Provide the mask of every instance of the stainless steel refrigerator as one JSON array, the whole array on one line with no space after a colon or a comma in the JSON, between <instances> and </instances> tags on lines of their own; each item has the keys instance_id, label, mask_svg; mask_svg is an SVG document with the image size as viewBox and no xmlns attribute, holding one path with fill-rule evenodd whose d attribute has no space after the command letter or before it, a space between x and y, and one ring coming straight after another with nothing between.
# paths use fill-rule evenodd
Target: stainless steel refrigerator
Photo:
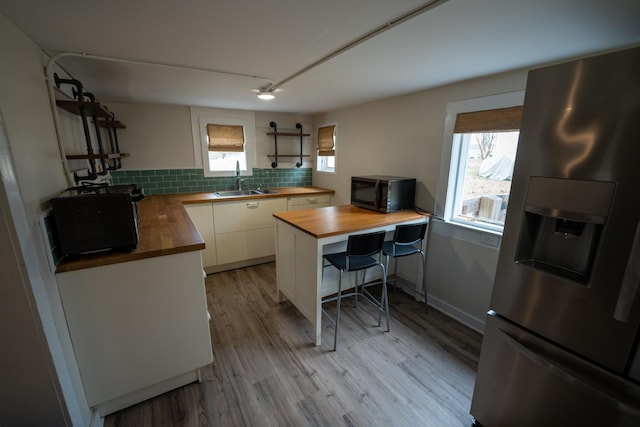
<instances>
[{"instance_id":1,"label":"stainless steel refrigerator","mask_svg":"<svg viewBox=\"0 0 640 427\"><path fill-rule=\"evenodd\" d=\"M640 426L640 47L530 71L528 76L520 136L503 238L483 341L471 409L475 423L488 427L563 426Z\"/></svg>"}]
</instances>

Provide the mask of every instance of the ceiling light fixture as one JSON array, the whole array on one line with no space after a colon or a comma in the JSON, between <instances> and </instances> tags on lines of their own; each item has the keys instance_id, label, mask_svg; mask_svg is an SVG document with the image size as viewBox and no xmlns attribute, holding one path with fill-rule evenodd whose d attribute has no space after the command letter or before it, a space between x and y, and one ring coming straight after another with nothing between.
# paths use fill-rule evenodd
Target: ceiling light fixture
<instances>
[{"instance_id":1,"label":"ceiling light fixture","mask_svg":"<svg viewBox=\"0 0 640 427\"><path fill-rule=\"evenodd\" d=\"M261 91L257 93L257 97L262 100L272 100L276 97L275 96L273 92L268 90L261 90Z\"/></svg>"}]
</instances>

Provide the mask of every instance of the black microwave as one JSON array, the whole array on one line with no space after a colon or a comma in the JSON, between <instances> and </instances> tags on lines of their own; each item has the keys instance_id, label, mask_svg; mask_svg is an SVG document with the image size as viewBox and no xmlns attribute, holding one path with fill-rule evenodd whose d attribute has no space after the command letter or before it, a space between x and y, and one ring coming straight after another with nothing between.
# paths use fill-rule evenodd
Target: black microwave
<instances>
[{"instance_id":1,"label":"black microwave","mask_svg":"<svg viewBox=\"0 0 640 427\"><path fill-rule=\"evenodd\" d=\"M141 189L134 184L126 185L94 185L74 187L67 189L57 197L50 200L59 248L62 256L73 256L86 253L111 249L121 251L130 251L136 248L138 243L138 219L136 202L144 197Z\"/></svg>"},{"instance_id":2,"label":"black microwave","mask_svg":"<svg viewBox=\"0 0 640 427\"><path fill-rule=\"evenodd\" d=\"M391 176L374 175L370 176L351 177L351 204L364 208L386 213L399 211L413 209L415 205L415 195L416 179Z\"/></svg>"}]
</instances>

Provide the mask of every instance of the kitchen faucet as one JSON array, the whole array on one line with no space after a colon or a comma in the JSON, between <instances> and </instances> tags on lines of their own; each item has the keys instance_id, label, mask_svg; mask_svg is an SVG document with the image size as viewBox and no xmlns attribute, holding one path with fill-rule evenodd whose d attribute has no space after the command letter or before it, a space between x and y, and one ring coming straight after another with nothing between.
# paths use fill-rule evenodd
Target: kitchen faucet
<instances>
[{"instance_id":1,"label":"kitchen faucet","mask_svg":"<svg viewBox=\"0 0 640 427\"><path fill-rule=\"evenodd\" d=\"M240 173L239 161L236 161L236 190L241 191L242 189L242 184L244 181L245 180L241 178Z\"/></svg>"}]
</instances>

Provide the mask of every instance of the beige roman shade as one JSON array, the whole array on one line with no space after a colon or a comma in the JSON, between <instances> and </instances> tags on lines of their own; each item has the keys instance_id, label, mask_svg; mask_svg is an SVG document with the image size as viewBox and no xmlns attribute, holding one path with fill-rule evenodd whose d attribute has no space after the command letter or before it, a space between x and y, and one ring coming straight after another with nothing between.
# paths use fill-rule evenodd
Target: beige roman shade
<instances>
[{"instance_id":1,"label":"beige roman shade","mask_svg":"<svg viewBox=\"0 0 640 427\"><path fill-rule=\"evenodd\" d=\"M227 152L244 152L244 135L243 126L239 125L229 125L207 124L208 146L208 151Z\"/></svg>"},{"instance_id":2,"label":"beige roman shade","mask_svg":"<svg viewBox=\"0 0 640 427\"><path fill-rule=\"evenodd\" d=\"M480 133L517 131L520 129L523 107L520 106L506 108L462 113L457 114L454 130L454 133Z\"/></svg>"},{"instance_id":3,"label":"beige roman shade","mask_svg":"<svg viewBox=\"0 0 640 427\"><path fill-rule=\"evenodd\" d=\"M335 156L334 137L335 125L318 127L318 156Z\"/></svg>"}]
</instances>

